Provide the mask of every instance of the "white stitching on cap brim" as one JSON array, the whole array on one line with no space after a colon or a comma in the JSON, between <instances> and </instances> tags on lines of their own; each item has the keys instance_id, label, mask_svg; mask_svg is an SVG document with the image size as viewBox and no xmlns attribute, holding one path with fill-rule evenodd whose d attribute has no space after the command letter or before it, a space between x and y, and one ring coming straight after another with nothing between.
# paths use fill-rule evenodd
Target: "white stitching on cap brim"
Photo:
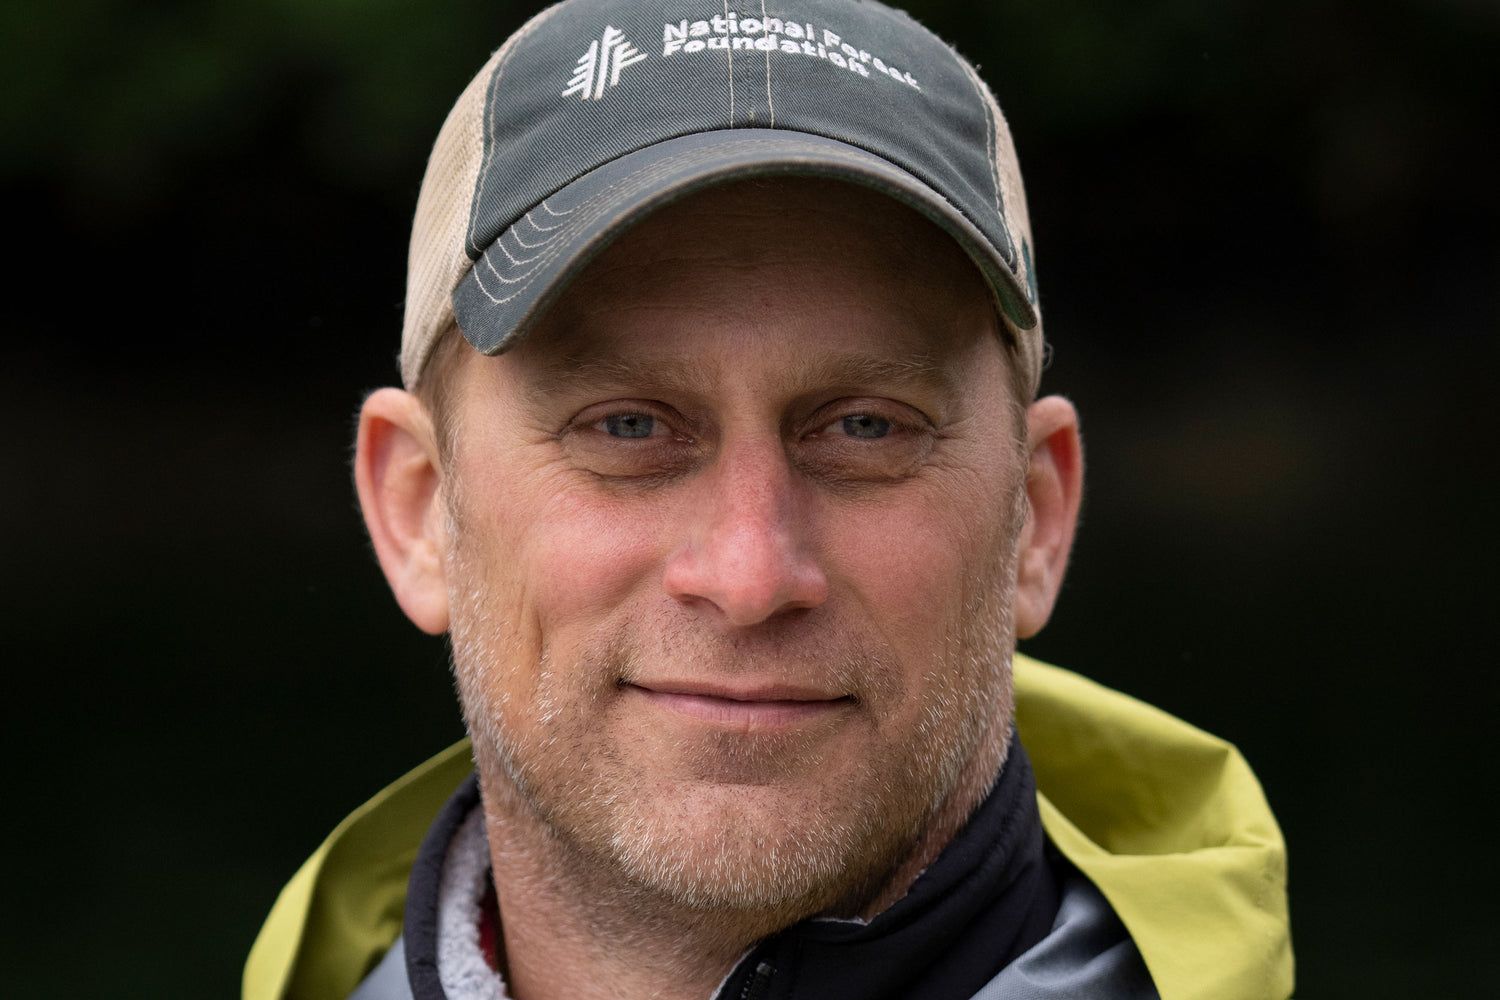
<instances>
[{"instance_id":1,"label":"white stitching on cap brim","mask_svg":"<svg viewBox=\"0 0 1500 1000\"><path fill-rule=\"evenodd\" d=\"M566 224L566 219L575 209L569 209L560 213L552 209L546 200L540 205L525 214L525 220L535 229L540 232L549 232L557 229ZM539 209L544 210L553 217L565 221L549 226L544 226L536 222L532 214Z\"/></svg>"},{"instance_id":2,"label":"white stitching on cap brim","mask_svg":"<svg viewBox=\"0 0 1500 1000\"><path fill-rule=\"evenodd\" d=\"M476 286L493 305L505 305L523 294L537 278L537 272L555 260L562 252L563 237L591 224L609 209L632 202L639 191L662 176L679 173L705 162L722 159L725 153L744 147L769 144L781 145L785 140L779 138L754 137L705 148L648 165L607 186L563 214L570 216L562 226L553 228L557 235L540 244L529 245L522 242L512 225L492 245L519 267L531 266L521 275L507 276L496 267L489 249L481 257L487 271L502 285L518 285L506 295L487 287L483 272L476 268L473 273ZM818 157L809 163L826 163L829 159L841 160L868 170L872 168L900 182L903 188L911 182L909 176L869 154L860 155L831 146L817 145ZM527 249L544 248L542 253L519 261L502 243L506 233L513 234L516 242ZM726 166L749 166L730 161Z\"/></svg>"},{"instance_id":3,"label":"white stitching on cap brim","mask_svg":"<svg viewBox=\"0 0 1500 1000\"><path fill-rule=\"evenodd\" d=\"M544 248L553 241L548 237L535 244L526 244L515 229L521 224L518 223L500 234L492 246L497 248L513 263L519 268L536 259L535 255L518 259L503 243L505 237L510 234L519 246L527 249ZM521 221L529 223L532 229L544 234L563 228L566 222L549 227L538 226L529 211ZM545 209L556 218L564 218L572 213L573 209L560 213L552 209L545 202L539 207Z\"/></svg>"},{"instance_id":4,"label":"white stitching on cap brim","mask_svg":"<svg viewBox=\"0 0 1500 1000\"><path fill-rule=\"evenodd\" d=\"M506 304L524 292L535 278L536 271L551 263L560 254L559 241L579 229L589 226L618 203L630 203L637 193L662 176L718 158L726 148L718 145L676 157L671 160L652 163L629 174L620 181L602 188L568 211L569 217L563 226L553 228L556 235L539 244L528 246L514 232L514 226L506 230L495 243L518 266L534 265L520 275L508 276L497 268L488 250L481 258L487 270L504 285L521 285L506 295L497 295L485 286L482 273L476 270L475 281L481 292L496 305ZM512 234L517 243L528 249L542 248L543 252L519 261L500 243L506 234ZM741 140L746 146L767 140Z\"/></svg>"},{"instance_id":5,"label":"white stitching on cap brim","mask_svg":"<svg viewBox=\"0 0 1500 1000\"><path fill-rule=\"evenodd\" d=\"M555 227L551 230L543 230L533 224L531 228L537 232L542 238L539 242L531 244L526 243L518 231L519 224L510 228L507 233L513 235L516 243L521 247L528 250L546 246L557 237L548 234L565 228L566 224ZM528 213L521 221L530 222Z\"/></svg>"}]
</instances>

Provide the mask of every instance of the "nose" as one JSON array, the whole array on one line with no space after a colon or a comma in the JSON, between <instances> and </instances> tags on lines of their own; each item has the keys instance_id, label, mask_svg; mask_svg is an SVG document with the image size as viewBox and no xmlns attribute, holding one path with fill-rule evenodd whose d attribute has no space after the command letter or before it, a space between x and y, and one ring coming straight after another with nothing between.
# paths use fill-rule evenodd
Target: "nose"
<instances>
[{"instance_id":1,"label":"nose","mask_svg":"<svg viewBox=\"0 0 1500 1000\"><path fill-rule=\"evenodd\" d=\"M733 626L752 626L792 609L817 607L827 599L828 581L810 546L812 531L795 475L778 441L725 443L713 464L699 475L680 544L668 559L663 580L667 593L684 604L710 604Z\"/></svg>"}]
</instances>

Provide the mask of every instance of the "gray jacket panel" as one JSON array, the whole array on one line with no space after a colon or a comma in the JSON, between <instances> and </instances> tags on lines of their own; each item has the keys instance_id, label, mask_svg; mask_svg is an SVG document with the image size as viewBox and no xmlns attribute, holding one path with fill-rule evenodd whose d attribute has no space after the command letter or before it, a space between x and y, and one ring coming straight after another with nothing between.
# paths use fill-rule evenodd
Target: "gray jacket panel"
<instances>
[{"instance_id":1,"label":"gray jacket panel","mask_svg":"<svg viewBox=\"0 0 1500 1000\"><path fill-rule=\"evenodd\" d=\"M405 956L404 937L399 937L382 959L350 996L347 1000L414 1000L407 974Z\"/></svg>"},{"instance_id":2,"label":"gray jacket panel","mask_svg":"<svg viewBox=\"0 0 1500 1000\"><path fill-rule=\"evenodd\" d=\"M1010 964L975 995L974 1000L1160 1000L1157 991L1132 940L1106 900L1086 878L1075 872L1064 880L1062 903L1050 934ZM414 1000L407 978L403 938L398 940L348 1000Z\"/></svg>"},{"instance_id":3,"label":"gray jacket panel","mask_svg":"<svg viewBox=\"0 0 1500 1000\"><path fill-rule=\"evenodd\" d=\"M1159 1000L1159 995L1135 944L1103 895L1083 876L1075 871L1065 879L1061 904L1051 933L1005 968L974 996L974 1000Z\"/></svg>"}]
</instances>

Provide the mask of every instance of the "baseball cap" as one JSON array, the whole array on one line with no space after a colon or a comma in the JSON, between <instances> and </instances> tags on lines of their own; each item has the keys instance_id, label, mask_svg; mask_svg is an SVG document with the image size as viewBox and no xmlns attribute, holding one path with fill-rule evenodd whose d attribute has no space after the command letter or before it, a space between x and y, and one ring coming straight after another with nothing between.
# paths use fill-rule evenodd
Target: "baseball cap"
<instances>
[{"instance_id":1,"label":"baseball cap","mask_svg":"<svg viewBox=\"0 0 1500 1000\"><path fill-rule=\"evenodd\" d=\"M492 55L458 100L439 133L421 188L412 232L401 358L402 381L414 388L437 337L455 321L468 341L483 354L498 354L520 342L572 279L612 240L656 209L711 185L752 177L801 176L839 179L883 192L923 214L955 238L982 273L992 291L1024 382L1035 392L1042 368L1043 345L1024 192L1008 126L987 85L956 51L904 13L867 0L748 0L736 5L708 0L566 0L535 16Z\"/></svg>"}]
</instances>

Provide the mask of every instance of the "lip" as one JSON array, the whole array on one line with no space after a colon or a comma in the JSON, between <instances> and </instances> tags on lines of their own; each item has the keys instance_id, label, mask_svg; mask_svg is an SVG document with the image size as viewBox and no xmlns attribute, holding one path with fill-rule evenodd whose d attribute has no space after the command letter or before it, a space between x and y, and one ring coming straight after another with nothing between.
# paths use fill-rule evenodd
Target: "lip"
<instances>
[{"instance_id":1,"label":"lip","mask_svg":"<svg viewBox=\"0 0 1500 1000\"><path fill-rule=\"evenodd\" d=\"M626 684L624 689L667 711L702 723L748 733L781 729L814 722L853 705L852 697L790 684L771 683L723 684L718 683L662 681Z\"/></svg>"}]
</instances>

